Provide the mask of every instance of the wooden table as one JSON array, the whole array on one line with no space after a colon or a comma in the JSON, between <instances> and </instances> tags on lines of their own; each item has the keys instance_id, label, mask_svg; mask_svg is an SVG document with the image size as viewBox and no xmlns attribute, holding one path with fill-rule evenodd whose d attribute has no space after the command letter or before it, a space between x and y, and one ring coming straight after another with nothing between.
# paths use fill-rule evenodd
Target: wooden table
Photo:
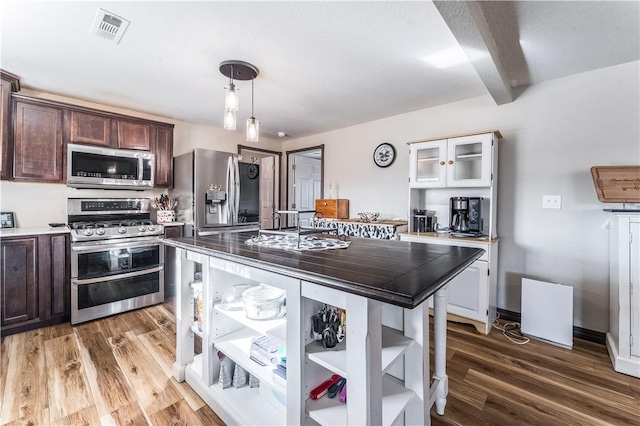
<instances>
[{"instance_id":1,"label":"wooden table","mask_svg":"<svg viewBox=\"0 0 640 426\"><path fill-rule=\"evenodd\" d=\"M176 250L178 278L182 284L176 295L176 361L173 374L178 381L186 380L225 422L237 424L307 424L310 418L321 424L392 424L403 412L407 424L430 424L430 408L435 402L438 414L443 414L447 396L446 354L446 283L482 255L481 249L353 238L348 249L297 252L248 245L244 242L253 236L250 232L165 240L166 247ZM287 302L286 321L272 325L252 323L241 314L234 317L218 309L215 302L225 288L240 282L264 283L285 289ZM269 375L257 369L237 347L242 346L231 337L238 335L246 339L254 333L282 339L287 349L287 379L285 389L273 384ZM340 351L318 351L309 341L310 316L318 306L327 303L347 310L347 346ZM217 383L216 369L219 365L216 349L221 351L260 378L260 390L222 390ZM347 377L347 405L327 399L315 401L308 399L309 391L323 380L317 368ZM204 318L202 334L202 356L193 354L193 310L189 285L198 264L202 270ZM426 300L433 294L435 298L434 320L435 370L432 382L429 376L429 315ZM265 402L270 387L286 397L286 408ZM384 373L399 365L405 380L401 383ZM394 362L404 357L404 365Z\"/></svg>"}]
</instances>

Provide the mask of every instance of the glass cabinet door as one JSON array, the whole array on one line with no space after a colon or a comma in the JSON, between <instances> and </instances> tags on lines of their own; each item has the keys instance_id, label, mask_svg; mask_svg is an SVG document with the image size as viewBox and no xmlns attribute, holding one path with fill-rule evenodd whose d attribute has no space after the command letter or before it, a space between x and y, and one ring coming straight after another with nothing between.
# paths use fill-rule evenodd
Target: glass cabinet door
<instances>
[{"instance_id":1,"label":"glass cabinet door","mask_svg":"<svg viewBox=\"0 0 640 426\"><path fill-rule=\"evenodd\" d=\"M492 134L483 134L449 139L448 144L447 177L447 186L454 187L487 186L491 186L491 172Z\"/></svg>"},{"instance_id":2,"label":"glass cabinet door","mask_svg":"<svg viewBox=\"0 0 640 426\"><path fill-rule=\"evenodd\" d=\"M447 143L446 139L441 141L435 141L413 144L410 149L410 171L411 187L444 187L446 184L446 171Z\"/></svg>"}]
</instances>

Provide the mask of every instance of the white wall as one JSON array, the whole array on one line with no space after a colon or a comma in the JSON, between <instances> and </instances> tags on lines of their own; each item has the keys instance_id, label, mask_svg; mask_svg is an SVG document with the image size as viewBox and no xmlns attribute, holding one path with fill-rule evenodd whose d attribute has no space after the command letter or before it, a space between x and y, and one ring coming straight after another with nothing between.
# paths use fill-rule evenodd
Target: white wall
<instances>
[{"instance_id":1,"label":"white wall","mask_svg":"<svg viewBox=\"0 0 640 426\"><path fill-rule=\"evenodd\" d=\"M284 151L325 144L325 197L330 181L334 186L333 197L349 199L351 216L360 211L379 211L384 218L406 218L408 202L408 148L405 142L496 129L504 135L499 148L499 181L498 235L501 239L499 261L498 307L520 313L521 278L526 277L574 286L574 325L599 332L608 331L608 231L602 228L608 217L602 208L619 207L600 203L597 199L589 169L595 165L640 164L640 62L634 62L551 81L528 88L513 103L496 106L489 95L362 124L326 133L284 142ZM372 155L374 148L382 142L391 142L399 154L391 167L381 169L374 165ZM562 210L545 210L541 208L543 194L562 194Z\"/></svg>"},{"instance_id":2,"label":"white wall","mask_svg":"<svg viewBox=\"0 0 640 426\"><path fill-rule=\"evenodd\" d=\"M67 222L67 198L82 197L118 198L135 197L152 197L167 191L162 189L146 191L96 190L70 188L62 184L23 183L6 181L0 181L0 211L11 211L15 213L17 226L22 228L45 227L52 222ZM144 113L98 104L27 89L22 89L20 94L42 98L136 117L174 124L174 155L178 155L197 147L237 153L237 145L249 145L244 138L244 133L240 130L233 132L211 126L197 125ZM281 150L281 140L261 135L261 141L254 146L264 149Z\"/></svg>"}]
</instances>

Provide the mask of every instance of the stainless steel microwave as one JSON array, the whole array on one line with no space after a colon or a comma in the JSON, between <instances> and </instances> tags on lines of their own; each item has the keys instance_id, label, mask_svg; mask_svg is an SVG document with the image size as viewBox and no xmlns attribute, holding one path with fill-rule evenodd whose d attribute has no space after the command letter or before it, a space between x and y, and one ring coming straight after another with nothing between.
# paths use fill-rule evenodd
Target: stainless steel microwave
<instances>
[{"instance_id":1,"label":"stainless steel microwave","mask_svg":"<svg viewBox=\"0 0 640 426\"><path fill-rule=\"evenodd\" d=\"M140 190L154 187L155 165L155 154L143 151L125 150L83 145L67 144L67 186L82 188L121 189L136 189Z\"/></svg>"}]
</instances>

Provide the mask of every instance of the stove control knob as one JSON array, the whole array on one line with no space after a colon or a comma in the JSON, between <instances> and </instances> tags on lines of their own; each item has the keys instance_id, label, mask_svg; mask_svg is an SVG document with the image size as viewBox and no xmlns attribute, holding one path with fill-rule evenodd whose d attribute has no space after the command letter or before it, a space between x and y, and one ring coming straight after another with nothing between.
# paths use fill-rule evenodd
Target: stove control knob
<instances>
[{"instance_id":1,"label":"stove control knob","mask_svg":"<svg viewBox=\"0 0 640 426\"><path fill-rule=\"evenodd\" d=\"M139 232L144 232L146 230L145 226L139 226L138 229Z\"/></svg>"},{"instance_id":2,"label":"stove control knob","mask_svg":"<svg viewBox=\"0 0 640 426\"><path fill-rule=\"evenodd\" d=\"M82 232L84 236L89 236L93 235L93 230L91 229L84 229L83 232Z\"/></svg>"},{"instance_id":3,"label":"stove control knob","mask_svg":"<svg viewBox=\"0 0 640 426\"><path fill-rule=\"evenodd\" d=\"M98 228L96 231L96 235L104 235L105 233L105 229L103 228Z\"/></svg>"},{"instance_id":4,"label":"stove control knob","mask_svg":"<svg viewBox=\"0 0 640 426\"><path fill-rule=\"evenodd\" d=\"M149 225L147 229L148 229L148 231L152 232L156 230L155 226L153 225Z\"/></svg>"},{"instance_id":5,"label":"stove control knob","mask_svg":"<svg viewBox=\"0 0 640 426\"><path fill-rule=\"evenodd\" d=\"M123 234L127 232L127 229L125 227L121 227L119 228L118 229L118 233Z\"/></svg>"}]
</instances>

